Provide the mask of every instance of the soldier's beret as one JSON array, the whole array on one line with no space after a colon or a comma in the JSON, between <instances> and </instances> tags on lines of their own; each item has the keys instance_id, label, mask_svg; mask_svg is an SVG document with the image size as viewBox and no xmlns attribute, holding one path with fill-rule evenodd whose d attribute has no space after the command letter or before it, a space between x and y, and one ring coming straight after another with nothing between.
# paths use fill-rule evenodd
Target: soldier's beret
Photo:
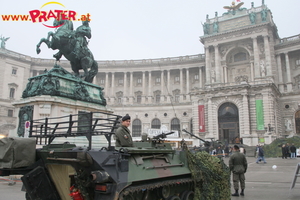
<instances>
[{"instance_id":1,"label":"soldier's beret","mask_svg":"<svg viewBox=\"0 0 300 200\"><path fill-rule=\"evenodd\" d=\"M129 115L128 114L125 116L123 116L122 121L130 120L131 119Z\"/></svg>"}]
</instances>

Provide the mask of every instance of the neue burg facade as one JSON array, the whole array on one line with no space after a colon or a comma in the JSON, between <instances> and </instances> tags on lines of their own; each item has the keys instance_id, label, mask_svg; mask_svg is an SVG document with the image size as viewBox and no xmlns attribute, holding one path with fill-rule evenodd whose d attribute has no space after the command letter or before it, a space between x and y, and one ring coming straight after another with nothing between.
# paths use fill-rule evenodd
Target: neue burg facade
<instances>
[{"instance_id":1,"label":"neue burg facade","mask_svg":"<svg viewBox=\"0 0 300 200\"><path fill-rule=\"evenodd\" d=\"M293 36L286 38L280 38L270 10L263 2L261 6L228 11L220 16L216 12L213 18L206 17L206 21L203 25L204 35L200 37L200 42L204 45L205 54L194 55L166 58L116 61L98 61L99 71L93 83L103 87L108 106L117 114L123 115L130 114L132 123L131 128L134 139L139 140L142 133L154 134L156 130L166 131L178 131L170 139L177 147L183 138L191 145L199 145L199 141L190 137L182 129L189 131L204 139L212 138L232 143L237 137L243 139L244 144L253 145L260 143L269 143L276 138L300 134L300 35ZM14 101L20 99L30 77L44 73L45 69L50 70L56 62L52 59L38 59L5 49L0 49L0 107L0 130L2 134L16 135L18 116L18 110L13 105ZM71 72L69 61L60 61L59 65ZM48 117L41 114L41 118Z\"/></svg>"}]
</instances>

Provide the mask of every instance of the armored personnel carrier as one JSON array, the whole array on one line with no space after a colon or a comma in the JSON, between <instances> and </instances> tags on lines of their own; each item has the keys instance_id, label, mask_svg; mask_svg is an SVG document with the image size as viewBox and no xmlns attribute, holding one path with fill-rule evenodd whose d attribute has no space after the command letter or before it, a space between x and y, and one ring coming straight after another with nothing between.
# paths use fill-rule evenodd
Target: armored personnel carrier
<instances>
[{"instance_id":1,"label":"armored personnel carrier","mask_svg":"<svg viewBox=\"0 0 300 200\"><path fill-rule=\"evenodd\" d=\"M169 143L164 143L164 139L169 133L157 135L153 138L143 137L140 142L135 142L133 147L116 147L112 146L111 141L113 135L118 127L121 116L108 113L94 112L76 115L69 115L64 117L54 118L47 118L39 120L32 120L30 124L29 138L34 138L35 143L42 145L32 156L34 161L17 167L12 166L9 168L4 167L0 169L0 175L19 174L23 174L22 181L26 190L26 200L69 200L73 199L92 200L158 200L162 199L173 200L194 200L194 180L188 164L187 154L188 150L174 151ZM77 138L86 139L86 145L78 146L69 142L73 137ZM106 146L101 146L93 141L97 136L106 138ZM15 150L13 152L6 148L8 153L19 154ZM5 161L5 159L0 159L0 163ZM19 155L15 157L22 160Z\"/></svg>"}]
</instances>

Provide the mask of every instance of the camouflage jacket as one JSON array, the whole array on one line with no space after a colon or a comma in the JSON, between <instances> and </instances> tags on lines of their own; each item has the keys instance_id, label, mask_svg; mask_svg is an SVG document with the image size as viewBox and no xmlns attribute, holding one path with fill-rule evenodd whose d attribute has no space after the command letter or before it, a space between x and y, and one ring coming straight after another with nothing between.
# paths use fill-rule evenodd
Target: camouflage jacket
<instances>
[{"instance_id":1,"label":"camouflage jacket","mask_svg":"<svg viewBox=\"0 0 300 200\"><path fill-rule=\"evenodd\" d=\"M247 161L245 155L239 152L235 152L230 156L229 163L229 167L232 172L233 173L238 174L242 174L246 172L247 168Z\"/></svg>"}]
</instances>

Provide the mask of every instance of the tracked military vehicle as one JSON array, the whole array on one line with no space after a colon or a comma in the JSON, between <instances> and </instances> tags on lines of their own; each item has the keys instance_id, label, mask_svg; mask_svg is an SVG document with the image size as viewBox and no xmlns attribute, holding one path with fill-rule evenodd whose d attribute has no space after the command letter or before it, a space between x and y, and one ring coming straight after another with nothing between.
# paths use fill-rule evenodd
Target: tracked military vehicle
<instances>
[{"instance_id":1,"label":"tracked military vehicle","mask_svg":"<svg viewBox=\"0 0 300 200\"><path fill-rule=\"evenodd\" d=\"M134 143L134 147L116 147L111 144L112 137L119 126L121 116L102 112L93 112L54 118L48 118L30 121L29 138L6 138L0 140L0 176L15 174L22 174L22 180L26 193L26 200L150 200L169 200L230 199L230 183L229 178L230 172L223 162L205 152L194 154L190 153L184 144L182 150L177 151L173 150L169 143L164 143L165 138L173 132L165 133L149 138L144 134L140 141ZM86 144L77 145L73 143L81 142L86 139ZM105 144L99 142L98 137L103 137ZM42 147L36 149L36 144Z\"/></svg>"},{"instance_id":2,"label":"tracked military vehicle","mask_svg":"<svg viewBox=\"0 0 300 200\"><path fill-rule=\"evenodd\" d=\"M86 113L84 122L78 119L83 117L76 114L57 118L48 118L40 120L32 120L30 125L29 138L35 138L36 144L42 144L44 147L36 149L36 155L34 163L29 166L8 169L4 168L0 170L1 175L16 174L25 174L22 178L23 183L26 189L26 199L31 200L35 200L39 199L46 200L72 199L97 200L154 200L158 199L179 200L190 200L194 198L193 183L187 161L186 151L184 150L177 152L171 148L170 144L164 143L164 139L170 133L158 135L151 139L145 137L139 142L135 142L134 147L128 148L119 148L112 146L111 142L112 136L119 124L119 120L121 116L105 113ZM68 142L73 137L83 137L87 139L87 147L77 146ZM93 139L97 136L104 136L107 140L107 146L103 147L94 144ZM66 142L62 142L62 137Z\"/></svg>"}]
</instances>

